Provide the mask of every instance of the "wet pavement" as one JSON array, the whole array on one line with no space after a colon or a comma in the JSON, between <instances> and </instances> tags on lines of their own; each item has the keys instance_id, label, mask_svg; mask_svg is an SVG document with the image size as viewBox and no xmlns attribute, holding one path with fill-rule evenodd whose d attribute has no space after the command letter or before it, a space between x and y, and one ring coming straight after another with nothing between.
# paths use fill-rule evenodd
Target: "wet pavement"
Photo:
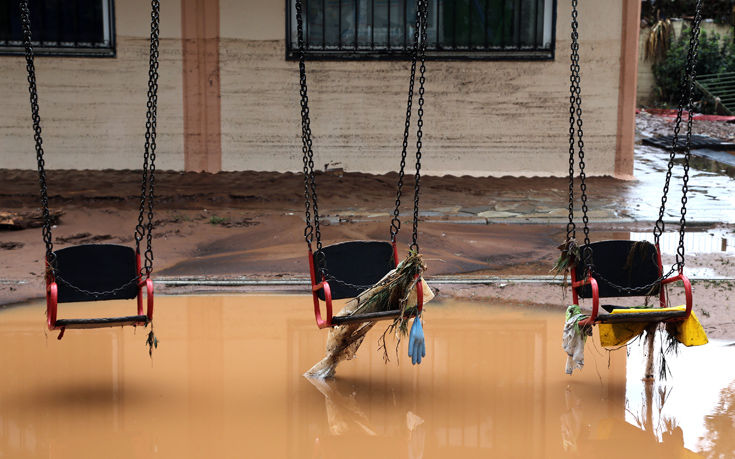
<instances>
[{"instance_id":1,"label":"wet pavement","mask_svg":"<svg viewBox=\"0 0 735 459\"><path fill-rule=\"evenodd\" d=\"M735 436L735 374L727 363L735 357L735 346L717 340L699 349L684 349L670 360L673 375L666 383L646 386L640 380L644 368L637 347L608 354L591 339L587 344L585 368L571 376L564 375L566 354L560 348L563 312L525 306L501 307L487 302L435 301L424 312L428 354L421 366L410 366L402 344L399 358L385 364L377 347L380 324L368 335L355 360L341 363L335 381L309 381L300 375L323 356L326 332L315 327L309 296L222 296L158 297L154 329L161 343L150 360L144 343L147 329L69 330L61 342L44 329L43 305L37 302L0 311L0 347L15 351L0 353L4 376L0 391L0 457L321 457L504 457L543 458L588 457L729 457ZM128 301L63 306L60 317L109 314L133 307Z\"/></svg>"}]
</instances>

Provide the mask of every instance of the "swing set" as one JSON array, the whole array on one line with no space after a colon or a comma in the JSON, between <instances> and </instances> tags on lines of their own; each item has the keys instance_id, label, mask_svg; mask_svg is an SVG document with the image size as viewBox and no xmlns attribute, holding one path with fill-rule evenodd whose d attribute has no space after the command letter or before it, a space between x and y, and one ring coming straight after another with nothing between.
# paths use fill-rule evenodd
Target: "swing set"
<instances>
[{"instance_id":1,"label":"swing set","mask_svg":"<svg viewBox=\"0 0 735 459\"><path fill-rule=\"evenodd\" d=\"M581 99L577 0L572 0L571 65L569 149L569 210L566 236L567 246L575 241L574 196L575 154L578 158L584 243L579 248L577 261L571 270L573 302L578 305L580 298L592 298L592 315L581 324L683 321L691 315L693 301L691 283L684 274L684 241L692 127L692 111L696 63L701 19L702 0L697 1L673 138L659 213L653 232L655 243L620 240L590 242ZM159 40L159 0L152 0L147 113L139 212L134 234L135 247L109 244L86 244L54 250L50 215L28 0L20 0L21 15L43 218L42 236L45 244L47 321L48 329L60 331L59 340L67 329L146 325L153 320L153 261L152 238L155 173ZM418 0L410 69L408 95L395 203L389 230L390 241L345 241L326 246L322 244L305 62L305 45L302 0L296 0L305 209L304 237L307 247L315 320L319 328L397 318L403 313L399 309L334 317L332 300L356 297L398 266L397 236L401 227L400 213L415 92L418 96L412 232L410 252L419 254L418 231L428 10L427 1ZM665 230L664 217L674 162L680 151L684 158L679 240L675 264L664 274L658 239ZM112 300L137 298L137 314L129 316L83 319L61 319L57 317L59 303ZM658 295L658 306L645 312L627 313L624 306L600 305L600 298L647 296ZM669 308L666 285L680 281L684 287L686 303L684 308ZM416 282L417 310L412 314L420 316L423 305L422 282ZM683 113L688 115L683 144L680 135ZM322 316L320 300L325 302L326 315ZM418 90L414 90L418 68Z\"/></svg>"},{"instance_id":2,"label":"swing set","mask_svg":"<svg viewBox=\"0 0 735 459\"><path fill-rule=\"evenodd\" d=\"M60 330L58 339L62 338L66 329L84 329L123 326L145 326L152 322L154 309L154 292L151 274L153 267L152 232L155 173L159 40L159 21L160 0L152 0L147 112L142 179L138 219L134 234L135 248L112 244L87 244L68 247L55 251L53 246L52 225L50 216L41 125L32 42L30 15L28 0L20 0L20 9L36 154L38 169L43 222L42 234L45 245L47 322L48 330ZM57 317L59 303L137 299L136 315L85 319L61 319ZM145 249L141 255L141 245L145 238Z\"/></svg>"},{"instance_id":3,"label":"swing set","mask_svg":"<svg viewBox=\"0 0 735 459\"><path fill-rule=\"evenodd\" d=\"M409 251L419 254L418 235L418 226L422 147L425 73L425 52L427 40L426 24L428 19L427 2L421 0L417 1L417 19L412 50L407 104L395 205L390 226L390 242L380 241L349 241L323 246L321 238L319 209L315 176L307 82L306 76L304 28L301 0L295 0L296 11L300 80L302 142L305 206L305 222L304 236L308 249L308 257L315 318L318 328L327 328L352 323L394 319L401 315L400 309L342 316L333 316L332 300L356 297L362 292L371 287L398 265L397 235L401 227L400 210L415 88L416 70L418 65L419 76L415 165L412 240ZM423 287L420 281L416 283L417 299L417 315L421 315L423 304ZM321 313L320 300L325 302L326 316ZM314 242L317 250L313 250Z\"/></svg>"},{"instance_id":4,"label":"swing set","mask_svg":"<svg viewBox=\"0 0 735 459\"><path fill-rule=\"evenodd\" d=\"M579 41L577 0L572 0L570 101L568 218L565 250L570 251L575 244L576 228L574 217L574 192L575 152L578 156L584 244L579 247L574 266L570 269L573 304L579 305L579 298L592 298L592 313L588 318L579 322L579 326L609 323L638 322L679 322L688 319L692 311L693 299L691 283L684 273L685 254L684 239L686 227L686 210L690 163L690 153L692 133L692 110L702 6L702 0L697 1L686 63L681 83L681 94L674 129L673 143L670 153L658 217L653 230L654 244L645 241L613 240L590 242L585 167L580 81ZM665 229L664 218L674 163L678 153L683 153L683 177L679 233L676 261L668 272L664 273L659 244L660 237ZM600 305L600 298L633 297L644 297L658 296L658 307L652 307L645 310L618 305ZM676 282L682 282L685 295L685 307L671 308L665 286ZM686 130L683 143L680 135L683 113L687 113Z\"/></svg>"}]
</instances>

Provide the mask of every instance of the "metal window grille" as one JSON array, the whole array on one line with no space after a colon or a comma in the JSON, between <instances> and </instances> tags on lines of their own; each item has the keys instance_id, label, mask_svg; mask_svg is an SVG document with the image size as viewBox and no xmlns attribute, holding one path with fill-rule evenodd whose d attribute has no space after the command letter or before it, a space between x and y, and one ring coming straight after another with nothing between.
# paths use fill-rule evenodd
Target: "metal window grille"
<instances>
[{"instance_id":1,"label":"metal window grille","mask_svg":"<svg viewBox=\"0 0 735 459\"><path fill-rule=\"evenodd\" d=\"M437 59L473 59L488 60L517 59L521 60L554 59L556 0L430 0L429 7L427 57ZM359 59L405 59L409 57L415 26L416 0L303 0L306 53L310 58L342 60ZM298 48L296 25L295 0L286 0L287 59L296 59Z\"/></svg>"},{"instance_id":2,"label":"metal window grille","mask_svg":"<svg viewBox=\"0 0 735 459\"><path fill-rule=\"evenodd\" d=\"M30 2L31 19L34 54L41 55L103 56L115 57L113 0L35 0ZM23 54L23 39L18 0L0 0L0 54Z\"/></svg>"}]
</instances>

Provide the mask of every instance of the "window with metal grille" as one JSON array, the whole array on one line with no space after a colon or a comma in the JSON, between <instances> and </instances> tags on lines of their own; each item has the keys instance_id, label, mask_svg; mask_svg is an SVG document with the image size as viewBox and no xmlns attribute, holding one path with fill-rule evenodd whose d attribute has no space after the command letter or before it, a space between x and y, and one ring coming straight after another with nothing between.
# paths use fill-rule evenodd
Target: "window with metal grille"
<instances>
[{"instance_id":1,"label":"window with metal grille","mask_svg":"<svg viewBox=\"0 0 735 459\"><path fill-rule=\"evenodd\" d=\"M105 56L111 57L115 56L113 9L113 0L35 0L29 2L34 53L38 55ZM0 0L0 54L23 54L23 36L18 0Z\"/></svg>"},{"instance_id":2,"label":"window with metal grille","mask_svg":"<svg viewBox=\"0 0 735 459\"><path fill-rule=\"evenodd\" d=\"M556 0L429 0L427 57L441 59L517 59L521 60L554 59ZM325 59L373 59L407 58L412 45L415 26L416 0L302 0L304 19L306 53L310 58ZM287 58L294 59L298 54L295 0L286 0L287 14L286 30L290 34L287 43Z\"/></svg>"}]
</instances>

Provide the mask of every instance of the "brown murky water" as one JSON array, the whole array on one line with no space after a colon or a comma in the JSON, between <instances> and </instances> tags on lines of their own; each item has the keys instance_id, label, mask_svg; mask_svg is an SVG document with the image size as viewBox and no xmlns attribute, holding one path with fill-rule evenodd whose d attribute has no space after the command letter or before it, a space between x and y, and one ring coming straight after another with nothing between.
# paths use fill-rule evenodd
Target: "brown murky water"
<instances>
[{"instance_id":1,"label":"brown murky water","mask_svg":"<svg viewBox=\"0 0 735 459\"><path fill-rule=\"evenodd\" d=\"M161 344L150 361L145 346L144 329L69 330L61 343L44 331L41 303L0 311L0 457L308 457L379 457L384 458L485 457L551 458L558 457L688 457L698 450L724 451L728 458L734 449L735 374L698 386L699 397L690 403L669 387L669 398L656 386L648 396L655 402L646 405L645 388L637 377L641 367L622 351L609 355L588 343L586 369L572 377L563 374L565 356L560 347L562 313L521 308L509 309L474 303L432 303L426 314L427 358L421 366L413 367L406 357L385 366L376 348L378 326L368 338L355 361L342 363L336 380L312 383L300 375L322 355L326 332L317 330L310 314L310 298L299 296L158 297L155 329ZM59 314L64 317L111 312L121 304L66 305ZM719 346L715 355L732 363L732 347ZM692 375L683 364L677 374ZM694 355L692 366L704 360Z\"/></svg>"}]
</instances>

